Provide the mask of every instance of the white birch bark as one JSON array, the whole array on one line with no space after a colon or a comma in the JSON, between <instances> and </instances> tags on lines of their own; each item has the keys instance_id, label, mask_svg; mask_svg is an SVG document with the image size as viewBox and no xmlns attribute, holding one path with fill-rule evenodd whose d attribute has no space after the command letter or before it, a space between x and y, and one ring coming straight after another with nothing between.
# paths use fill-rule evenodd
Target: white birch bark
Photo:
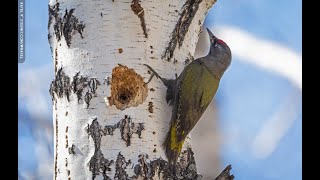
<instances>
[{"instance_id":1,"label":"white birch bark","mask_svg":"<svg viewBox=\"0 0 320 180\"><path fill-rule=\"evenodd\" d=\"M49 41L52 51L56 76L50 87L53 102L54 136L55 149L54 168L54 179L152 179L163 179L169 175L165 164L167 159L161 146L168 131L172 107L168 106L165 100L166 89L159 79L154 78L149 84L145 84L150 76L147 68L142 64L147 64L154 68L163 78L175 78L193 58L200 30L207 12L216 0L151 0L147 1L125 0L96 0L92 1L62 0L49 0ZM196 175L184 175L192 179ZM188 164L192 163L190 159L185 159ZM197 169L187 169L192 173Z\"/></svg>"}]
</instances>

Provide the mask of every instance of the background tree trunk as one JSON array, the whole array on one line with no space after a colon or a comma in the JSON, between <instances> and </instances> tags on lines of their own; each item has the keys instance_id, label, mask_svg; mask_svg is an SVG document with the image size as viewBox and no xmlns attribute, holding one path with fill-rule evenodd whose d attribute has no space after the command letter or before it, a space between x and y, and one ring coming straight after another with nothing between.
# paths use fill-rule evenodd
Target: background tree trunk
<instances>
[{"instance_id":1,"label":"background tree trunk","mask_svg":"<svg viewBox=\"0 0 320 180\"><path fill-rule=\"evenodd\" d=\"M50 88L53 104L55 156L54 161L54 179L163 179L174 178L168 167L167 160L161 145L168 131L172 108L168 106L165 100L165 93L166 89L159 79L154 78L149 84L145 84L150 76L148 69L142 64L147 64L154 68L163 78L175 78L193 58L201 29L205 16L209 9L214 4L216 0L155 0L149 1L127 0L97 0L93 1L57 0L49 0L49 40L54 61L55 77ZM187 141L179 161L178 179L200 179L189 140Z\"/></svg>"}]
</instances>

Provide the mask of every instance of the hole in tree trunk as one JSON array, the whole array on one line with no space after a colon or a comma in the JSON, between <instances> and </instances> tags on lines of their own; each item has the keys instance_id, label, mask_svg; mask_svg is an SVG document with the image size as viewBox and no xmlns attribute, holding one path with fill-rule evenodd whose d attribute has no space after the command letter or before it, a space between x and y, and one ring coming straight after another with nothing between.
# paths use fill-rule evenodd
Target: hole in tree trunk
<instances>
[{"instance_id":1,"label":"hole in tree trunk","mask_svg":"<svg viewBox=\"0 0 320 180\"><path fill-rule=\"evenodd\" d=\"M135 107L144 102L147 96L148 91L147 84L144 83L143 78L132 69L130 69L124 65L120 65L112 69L111 88L111 95L108 99L110 105L114 105L119 109L123 110L126 108L131 107Z\"/></svg>"}]
</instances>

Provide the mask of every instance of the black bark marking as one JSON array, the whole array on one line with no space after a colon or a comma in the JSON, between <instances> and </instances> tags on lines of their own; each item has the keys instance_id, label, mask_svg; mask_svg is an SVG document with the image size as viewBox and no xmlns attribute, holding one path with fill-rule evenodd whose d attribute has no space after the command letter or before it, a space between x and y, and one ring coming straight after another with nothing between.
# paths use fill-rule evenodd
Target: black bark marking
<instances>
[{"instance_id":1,"label":"black bark marking","mask_svg":"<svg viewBox=\"0 0 320 180\"><path fill-rule=\"evenodd\" d=\"M60 98L62 98L64 96L66 96L67 100L70 101L69 97L70 93L70 78L67 76L65 74L62 70L62 66L57 72L55 76L55 80L53 80L50 86L49 92L50 92L52 99L53 102L54 98L54 94L55 94Z\"/></svg>"},{"instance_id":2,"label":"black bark marking","mask_svg":"<svg viewBox=\"0 0 320 180\"><path fill-rule=\"evenodd\" d=\"M95 152L89 163L90 171L92 171L92 180L101 173L105 180L110 180L110 177L107 176L107 171L111 171L110 165L115 165L115 174L114 179L124 180L139 179L154 179L157 175L159 179L161 174L163 175L163 179L170 180L201 180L202 176L197 173L196 163L194 158L194 154L191 148L189 148L181 153L180 157L176 164L174 168L166 161L160 158L150 161L149 160L148 154L140 154L138 157L138 163L133 167L134 173L133 177L128 177L126 170L129 165L132 164L130 160L126 161L124 156L119 152L115 164L113 160L108 160L104 158L100 148L101 139L102 135L106 135L106 127L103 131L96 118L95 118L92 123L88 128L88 133L93 139L95 148ZM233 180L234 176L229 174L231 167L229 164L215 180ZM109 129L112 134L115 128L111 127Z\"/></svg>"},{"instance_id":3,"label":"black bark marking","mask_svg":"<svg viewBox=\"0 0 320 180\"><path fill-rule=\"evenodd\" d=\"M186 65L188 65L190 63L190 59L188 58L187 58L184 63Z\"/></svg>"},{"instance_id":4,"label":"black bark marking","mask_svg":"<svg viewBox=\"0 0 320 180\"><path fill-rule=\"evenodd\" d=\"M80 72L78 72L78 74L77 72L73 78L72 85L73 94L74 93L77 95L78 103L81 99L82 101L82 93L85 87L87 87L87 77L79 76Z\"/></svg>"},{"instance_id":5,"label":"black bark marking","mask_svg":"<svg viewBox=\"0 0 320 180\"><path fill-rule=\"evenodd\" d=\"M134 173L136 174L136 178L143 177L145 179L150 179L152 178L148 176L150 176L148 172L149 170L149 166L148 168L149 164L146 161L147 158L148 160L148 156L147 154L145 155L146 154L142 154L138 156L139 158L138 160L139 164L134 167Z\"/></svg>"},{"instance_id":6,"label":"black bark marking","mask_svg":"<svg viewBox=\"0 0 320 180\"><path fill-rule=\"evenodd\" d=\"M66 133L66 148L68 148L68 135Z\"/></svg>"},{"instance_id":7,"label":"black bark marking","mask_svg":"<svg viewBox=\"0 0 320 180\"><path fill-rule=\"evenodd\" d=\"M202 176L198 174L197 173L196 163L194 158L194 154L190 147L187 150L183 151L180 157L180 159L178 171L180 171L180 175L184 178L183 179L193 180L194 179L202 179Z\"/></svg>"},{"instance_id":8,"label":"black bark marking","mask_svg":"<svg viewBox=\"0 0 320 180\"><path fill-rule=\"evenodd\" d=\"M151 113L153 113L153 105L154 107L153 102L149 102L148 105L148 111Z\"/></svg>"},{"instance_id":9,"label":"black bark marking","mask_svg":"<svg viewBox=\"0 0 320 180\"><path fill-rule=\"evenodd\" d=\"M142 8L140 3L139 0L132 0L131 8L134 13L134 14L138 16L140 20L142 29L143 31L143 35L144 33L145 38L149 38L148 37L145 21L144 14L144 9Z\"/></svg>"},{"instance_id":10,"label":"black bark marking","mask_svg":"<svg viewBox=\"0 0 320 180\"><path fill-rule=\"evenodd\" d=\"M181 156L179 161L177 163L175 169L176 174L174 174L174 170L170 166L168 162L160 158L149 162L147 162L148 156L143 154L139 155L139 161L138 159L139 164L138 164L134 167L134 171L135 175L134 174L133 178L152 179L157 175L160 179L160 174L163 173L163 177L164 179L185 180L199 180L203 177L199 174L197 174L196 164L194 158L194 154L191 149L192 148L189 148L183 152Z\"/></svg>"},{"instance_id":11,"label":"black bark marking","mask_svg":"<svg viewBox=\"0 0 320 180\"><path fill-rule=\"evenodd\" d=\"M134 133L138 135L139 138L141 138L142 131L145 130L144 127L143 123L133 123L131 118L129 116L125 115L124 119L121 119L117 124L113 125L109 125L105 126L104 131L103 129L104 135L113 135L115 129L119 129L121 134L121 139L125 141L126 145L130 147L131 143L132 136Z\"/></svg>"},{"instance_id":12,"label":"black bark marking","mask_svg":"<svg viewBox=\"0 0 320 180\"><path fill-rule=\"evenodd\" d=\"M48 5L48 11L49 15L48 24L48 29L49 29L52 23L52 21L53 17L56 21L56 23L59 18L58 14L59 10L59 3L56 3L55 5L51 7L52 6ZM52 36L49 33L51 32L48 32L48 39L50 43L50 40ZM61 40L60 39L60 34L58 34L57 39ZM54 27L55 29L55 24ZM56 33L56 30L55 31Z\"/></svg>"},{"instance_id":13,"label":"black bark marking","mask_svg":"<svg viewBox=\"0 0 320 180\"><path fill-rule=\"evenodd\" d=\"M187 0L185 4L184 4L182 8L182 12L178 21L172 33L171 34L171 39L163 55L162 54L162 59L164 59L168 61L170 61L173 56L175 48L176 48L177 44L178 44L180 48L184 40L184 38L195 15L199 7L199 4L203 1L201 0Z\"/></svg>"},{"instance_id":14,"label":"black bark marking","mask_svg":"<svg viewBox=\"0 0 320 180\"><path fill-rule=\"evenodd\" d=\"M178 61L175 57L173 63L176 64L178 63Z\"/></svg>"},{"instance_id":15,"label":"black bark marking","mask_svg":"<svg viewBox=\"0 0 320 180\"><path fill-rule=\"evenodd\" d=\"M58 55L57 48L55 48L55 52L54 63L54 68L55 72L57 72L58 62Z\"/></svg>"},{"instance_id":16,"label":"black bark marking","mask_svg":"<svg viewBox=\"0 0 320 180\"><path fill-rule=\"evenodd\" d=\"M66 148L68 148L68 133L67 135L68 131L68 126L66 126L66 132L65 130L66 134ZM67 113L66 112L66 114L67 114Z\"/></svg>"},{"instance_id":17,"label":"black bark marking","mask_svg":"<svg viewBox=\"0 0 320 180\"><path fill-rule=\"evenodd\" d=\"M119 151L118 157L117 155L117 159L115 163L115 174L114 179L125 180L129 179L129 177L125 170L131 163L130 159L128 162L127 162L124 157Z\"/></svg>"},{"instance_id":18,"label":"black bark marking","mask_svg":"<svg viewBox=\"0 0 320 180\"><path fill-rule=\"evenodd\" d=\"M72 146L68 148L69 155L70 154L76 154L75 151L75 145L73 143Z\"/></svg>"},{"instance_id":19,"label":"black bark marking","mask_svg":"<svg viewBox=\"0 0 320 180\"><path fill-rule=\"evenodd\" d=\"M66 8L65 13L65 14L62 18L59 13L60 9L59 7L59 3L56 3L52 8L49 4L49 16L48 29L51 25L53 19L55 19L55 23L53 26L56 37L58 41L60 41L62 36L64 36L68 46L70 48L73 31L78 31L78 32L83 40L83 34L82 34L85 27L84 23L79 21L73 14L74 13L74 9L70 9L70 11L69 12ZM48 34L48 38L51 38L50 34L49 36Z\"/></svg>"},{"instance_id":20,"label":"black bark marking","mask_svg":"<svg viewBox=\"0 0 320 180\"><path fill-rule=\"evenodd\" d=\"M88 90L84 97L84 100L86 104L86 108L88 108L90 104L90 102L92 98L92 95Z\"/></svg>"},{"instance_id":21,"label":"black bark marking","mask_svg":"<svg viewBox=\"0 0 320 180\"><path fill-rule=\"evenodd\" d=\"M78 31L82 39L83 39L83 37L82 33L85 26L82 21L79 24L79 20L73 15L74 11L74 9L70 9L69 13L67 9L66 8L65 14L63 18L62 25L63 34L67 43L68 47L70 47L71 43L72 35L72 33L74 30Z\"/></svg>"},{"instance_id":22,"label":"black bark marking","mask_svg":"<svg viewBox=\"0 0 320 180\"><path fill-rule=\"evenodd\" d=\"M65 166L68 167L68 161L66 157L65 159L66 161Z\"/></svg>"},{"instance_id":23,"label":"black bark marking","mask_svg":"<svg viewBox=\"0 0 320 180\"><path fill-rule=\"evenodd\" d=\"M95 94L98 86L101 85L99 81L94 78L93 78L89 80L89 87L92 94Z\"/></svg>"},{"instance_id":24,"label":"black bark marking","mask_svg":"<svg viewBox=\"0 0 320 180\"><path fill-rule=\"evenodd\" d=\"M178 179L180 178L175 178L175 177L172 170L169 167L169 163L166 161L160 158L157 159L149 162L147 162L148 156L143 154L140 155L139 156L139 161L138 159L139 164L138 164L134 167L134 171L135 175L131 178L138 179L153 179L157 174L158 178L160 178L160 174L163 173L163 179L169 180Z\"/></svg>"},{"instance_id":25,"label":"black bark marking","mask_svg":"<svg viewBox=\"0 0 320 180\"><path fill-rule=\"evenodd\" d=\"M109 161L108 159L105 159L103 153L102 153L100 148L101 142L101 137L103 133L102 129L97 120L97 118L95 118L92 122L87 131L89 136L90 134L94 142L95 150L94 154L91 158L89 162L89 168L92 173L92 179L94 180L96 176L102 173L104 180L111 180L111 179L107 174L107 172L110 172L111 170L110 166L115 162L113 160Z\"/></svg>"},{"instance_id":26,"label":"black bark marking","mask_svg":"<svg viewBox=\"0 0 320 180\"><path fill-rule=\"evenodd\" d=\"M111 83L111 78L110 77L106 77L104 80L103 84L106 84L108 87Z\"/></svg>"},{"instance_id":27,"label":"black bark marking","mask_svg":"<svg viewBox=\"0 0 320 180\"><path fill-rule=\"evenodd\" d=\"M66 162L65 164L68 177L69 176L70 176L71 171L68 169L68 160L69 159L65 158ZM70 177L67 178L72 179Z\"/></svg>"},{"instance_id":28,"label":"black bark marking","mask_svg":"<svg viewBox=\"0 0 320 180\"><path fill-rule=\"evenodd\" d=\"M55 98L55 94L60 98L61 98L66 95L67 100L70 101L69 97L71 92L72 92L77 95L78 104L81 99L82 101L83 92L87 87L87 91L88 90L84 97L84 100L88 108L91 100L94 96L99 85L100 86L101 85L99 81L97 79L93 78L84 77L80 75L80 72L76 73L73 77L72 81L70 83L70 77L66 76L62 69L61 67L57 72L55 78L51 83L49 91L52 98L52 102Z\"/></svg>"},{"instance_id":29,"label":"black bark marking","mask_svg":"<svg viewBox=\"0 0 320 180\"><path fill-rule=\"evenodd\" d=\"M185 65L187 65L191 62L194 61L194 58L189 52L188 56L189 56L184 62Z\"/></svg>"},{"instance_id":30,"label":"black bark marking","mask_svg":"<svg viewBox=\"0 0 320 180\"><path fill-rule=\"evenodd\" d=\"M71 172L68 168L68 159L66 157L66 168L68 176L71 176L70 175ZM68 179L72 179L69 177L68 177Z\"/></svg>"}]
</instances>

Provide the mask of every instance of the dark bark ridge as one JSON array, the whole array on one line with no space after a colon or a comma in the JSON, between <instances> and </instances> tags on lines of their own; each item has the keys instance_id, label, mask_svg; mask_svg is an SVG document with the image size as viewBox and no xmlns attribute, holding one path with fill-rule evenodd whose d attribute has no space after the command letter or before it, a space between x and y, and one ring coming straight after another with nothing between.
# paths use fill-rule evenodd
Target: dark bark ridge
<instances>
[{"instance_id":1,"label":"dark bark ridge","mask_svg":"<svg viewBox=\"0 0 320 180\"><path fill-rule=\"evenodd\" d=\"M152 179L157 176L160 178L162 173L162 178L168 180L198 180L203 179L201 175L197 173L196 163L194 158L194 154L191 148L184 150L181 154L179 160L176 165L175 170L175 174L168 162L160 158L153 160L149 160L149 154L140 154L138 157L138 164L132 164L131 160L126 160L124 156L119 152L115 161L111 160L105 159L103 154L100 149L101 143L101 137L104 135L113 135L114 129L121 128L121 123L127 124L127 120L131 118L127 116L115 125L102 127L98 121L95 117L90 125L88 124L87 134L88 133L94 141L95 151L89 162L89 168L92 173L92 179L96 179L94 178L101 173L105 180L109 180L110 178L107 173L111 172L111 167L115 168L115 172L114 179L125 180L148 179ZM230 165L214 180L233 180L234 176L230 174L231 165ZM126 170L130 168L133 169L135 175L129 177ZM131 126L122 126L125 129Z\"/></svg>"},{"instance_id":2,"label":"dark bark ridge","mask_svg":"<svg viewBox=\"0 0 320 180\"><path fill-rule=\"evenodd\" d=\"M145 38L149 38L148 37L146 26L144 15L144 9L142 8L140 3L139 0L132 0L131 8L134 13L134 14L138 16L140 20L142 29L143 31L143 35L144 33Z\"/></svg>"},{"instance_id":3,"label":"dark bark ridge","mask_svg":"<svg viewBox=\"0 0 320 180\"><path fill-rule=\"evenodd\" d=\"M110 172L111 170L110 166L115 162L112 160L105 159L103 154L100 149L102 132L101 127L98 122L96 117L88 128L87 131L88 135L92 135L91 136L94 142L95 150L94 154L91 158L89 162L89 168L92 173L92 179L94 180L96 176L100 174L102 171L102 174L104 178L104 180L111 180L111 179L107 174L107 172Z\"/></svg>"},{"instance_id":4,"label":"dark bark ridge","mask_svg":"<svg viewBox=\"0 0 320 180\"><path fill-rule=\"evenodd\" d=\"M82 34L85 27L85 25L83 22L79 22L78 18L73 15L75 9L73 8L68 11L68 9L65 10L65 14L62 18L59 13L60 9L59 7L59 3L56 3L52 8L49 4L49 16L48 29L51 25L53 19L55 19L55 23L53 26L57 41L60 41L63 35L65 39L68 47L70 47L72 38L73 31L78 31L78 32L83 40L83 34ZM51 39L50 33L48 36L49 40Z\"/></svg>"},{"instance_id":5,"label":"dark bark ridge","mask_svg":"<svg viewBox=\"0 0 320 180\"><path fill-rule=\"evenodd\" d=\"M170 61L173 56L175 48L176 48L177 44L178 44L180 48L184 40L184 38L195 15L199 7L199 4L203 1L201 0L187 0L185 4L183 5L181 14L179 19L172 33L171 34L171 39L169 42L168 46L167 46L163 55L162 58L168 61Z\"/></svg>"},{"instance_id":6,"label":"dark bark ridge","mask_svg":"<svg viewBox=\"0 0 320 180\"><path fill-rule=\"evenodd\" d=\"M131 160L126 161L123 155L122 156L120 152L119 151L115 165L115 174L114 179L123 180L121 179L125 180L129 179L129 177L127 173L126 172L126 168L131 164Z\"/></svg>"},{"instance_id":7,"label":"dark bark ridge","mask_svg":"<svg viewBox=\"0 0 320 180\"><path fill-rule=\"evenodd\" d=\"M115 125L111 126L105 126L105 129L101 126L96 118L92 121L91 125L88 125L87 133L91 136L94 142L95 149L95 153L91 158L89 164L89 168L92 173L92 179L93 179L102 172L102 174L105 180L109 180L111 178L106 173L111 171L111 165L115 164L115 175L114 179L120 179L131 180L139 178L148 179L153 179L151 178L157 175L159 178L162 172L165 179L179 179L192 180L197 179L202 176L197 174L197 172L192 150L190 148L182 153L186 156L182 156L176 170L179 174L178 178L175 177L167 161L161 159L161 158L151 161L148 160L148 154L143 154L139 155L139 159L137 164L133 167L135 175L130 178L126 172L126 170L131 163L132 165L131 160L126 161L123 155L119 152L118 156L116 161L112 160L105 159L102 152L100 148L101 144L101 139L102 135L112 135L116 128L127 129L122 131L130 132L130 127L134 127L131 121L127 121L131 118L127 116ZM137 127L141 127L140 125ZM141 134L142 128L140 132Z\"/></svg>"},{"instance_id":8,"label":"dark bark ridge","mask_svg":"<svg viewBox=\"0 0 320 180\"><path fill-rule=\"evenodd\" d=\"M84 100L87 106L87 109L90 105L90 102L92 98L96 95L96 92L97 88L102 84L95 78L90 78L81 76L79 72L74 75L71 82L71 78L66 75L61 67L57 72L54 79L51 84L50 87L49 91L53 102L57 96L59 98L66 97L69 102L70 100L70 95L72 92L77 95L78 104L80 100ZM87 90L86 94L85 94L83 98L83 90Z\"/></svg>"},{"instance_id":9,"label":"dark bark ridge","mask_svg":"<svg viewBox=\"0 0 320 180\"><path fill-rule=\"evenodd\" d=\"M130 146L131 144L132 135L135 134L137 134L139 138L141 138L142 132L144 130L144 124L142 123L136 123L132 122L132 120L130 116L125 115L124 119L121 119L117 124L113 125L106 125L103 131L104 135L113 135L114 131L117 129L119 129L121 134L121 139L125 142L127 146Z\"/></svg>"}]
</instances>

